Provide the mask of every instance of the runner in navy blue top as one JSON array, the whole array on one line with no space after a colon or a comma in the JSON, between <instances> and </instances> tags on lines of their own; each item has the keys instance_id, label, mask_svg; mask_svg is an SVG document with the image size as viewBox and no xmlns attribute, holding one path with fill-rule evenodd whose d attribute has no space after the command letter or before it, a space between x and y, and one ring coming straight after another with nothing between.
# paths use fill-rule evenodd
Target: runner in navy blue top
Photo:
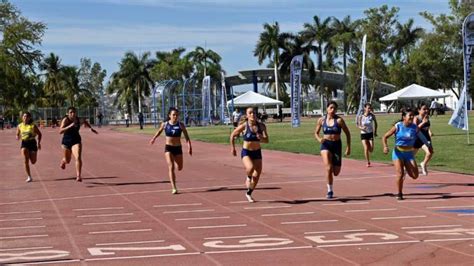
<instances>
[{"instance_id":1,"label":"runner in navy blue top","mask_svg":"<svg viewBox=\"0 0 474 266\"><path fill-rule=\"evenodd\" d=\"M423 102L418 109L419 115L414 118L414 122L418 127L420 131L432 146L431 139L433 134L430 128L429 109L427 105ZM424 145L424 144L420 138L417 138L414 145L415 151L415 155L421 147L425 153L424 160L420 163L421 171L422 169L422 174L426 176L428 174L427 167L428 163L431 159L433 155L433 149L430 150L428 146Z\"/></svg>"},{"instance_id":2,"label":"runner in navy blue top","mask_svg":"<svg viewBox=\"0 0 474 266\"><path fill-rule=\"evenodd\" d=\"M346 136L347 144L345 155L349 157L351 150L351 137L350 132L342 118L336 115L337 107L337 102L332 101L327 104L327 115L319 119L316 125L315 132L315 138L321 143L320 150L321 156L326 167L327 187L328 188L327 197L329 199L333 198L334 194L333 189L333 176L339 175L342 163L342 150L341 133L343 130ZM323 135L321 138L320 133L321 129L323 129Z\"/></svg>"},{"instance_id":3,"label":"runner in navy blue top","mask_svg":"<svg viewBox=\"0 0 474 266\"><path fill-rule=\"evenodd\" d=\"M176 164L180 172L183 168L183 155L181 143L181 136L183 133L188 145L188 151L189 155L192 155L192 147L190 139L187 131L185 125L179 122L179 112L177 108L171 107L168 113L168 120L162 123L160 127L156 133L150 141L151 146L163 131L165 131L166 138L165 147L165 157L168 165L168 169L169 177L172 187L172 194L178 194L178 190L176 185L175 164Z\"/></svg>"},{"instance_id":4,"label":"runner in navy blue top","mask_svg":"<svg viewBox=\"0 0 474 266\"><path fill-rule=\"evenodd\" d=\"M70 164L71 158L71 154L73 155L76 161L75 165L76 167L76 181L82 182L81 169L82 171L82 146L81 137L79 133L80 128L82 124L89 128L93 133L98 134L98 132L94 129L91 126L85 119L81 122L81 121L77 115L77 110L73 107L69 107L67 115L63 118L60 125L60 129L59 133L63 134L62 143L63 152L64 157L61 161L60 167L65 170L66 164Z\"/></svg>"},{"instance_id":5,"label":"runner in navy blue top","mask_svg":"<svg viewBox=\"0 0 474 266\"><path fill-rule=\"evenodd\" d=\"M235 147L235 140L243 131L243 147L241 152L241 156L247 175L245 183L247 188L246 197L249 202L255 202L252 196L252 193L256 187L262 171L262 156L260 143L268 143L269 140L265 124L258 122L254 109L250 107L246 109L246 117L245 122L236 127L230 136L231 152L235 157L237 154Z\"/></svg>"}]
</instances>

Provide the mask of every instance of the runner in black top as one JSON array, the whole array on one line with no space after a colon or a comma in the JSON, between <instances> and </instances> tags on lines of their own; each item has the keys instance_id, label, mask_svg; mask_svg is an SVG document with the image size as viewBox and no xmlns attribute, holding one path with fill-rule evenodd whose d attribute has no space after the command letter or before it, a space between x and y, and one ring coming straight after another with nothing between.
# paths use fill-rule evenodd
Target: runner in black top
<instances>
[{"instance_id":1,"label":"runner in black top","mask_svg":"<svg viewBox=\"0 0 474 266\"><path fill-rule=\"evenodd\" d=\"M70 164L71 158L71 154L73 155L76 161L75 165L76 167L76 181L82 182L81 169L82 171L82 148L81 137L79 133L80 128L82 124L89 128L93 133L98 134L98 132L94 129L91 126L84 118L81 124L81 120L77 116L77 110L73 107L69 107L67 115L63 118L60 125L60 129L59 133L63 135L62 142L62 146L64 153L63 159L61 161L60 167L65 170L66 164Z\"/></svg>"}]
</instances>

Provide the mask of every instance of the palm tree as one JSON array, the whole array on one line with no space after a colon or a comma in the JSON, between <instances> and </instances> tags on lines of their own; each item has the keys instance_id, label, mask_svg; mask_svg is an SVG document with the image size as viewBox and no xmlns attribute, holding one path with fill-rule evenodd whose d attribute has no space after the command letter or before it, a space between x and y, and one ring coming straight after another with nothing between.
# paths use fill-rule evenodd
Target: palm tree
<instances>
[{"instance_id":1,"label":"palm tree","mask_svg":"<svg viewBox=\"0 0 474 266\"><path fill-rule=\"evenodd\" d=\"M187 56L188 57L190 61L194 63L196 67L196 71L202 73L204 78L207 74L207 72L208 66L213 65L219 65L221 60L221 56L212 50L210 49L206 50L205 48L199 46L197 47L196 47L194 51L190 52Z\"/></svg>"},{"instance_id":2,"label":"palm tree","mask_svg":"<svg viewBox=\"0 0 474 266\"><path fill-rule=\"evenodd\" d=\"M154 61L149 59L150 53L148 52L141 55L137 55L132 52L126 52L125 56L122 58L119 71L111 76L114 78L113 88L119 89L128 92L121 95L128 95L132 91L136 94L136 98L138 103L138 111L142 112L141 102L142 96L150 96L150 89L153 85L153 81L150 75L150 72L155 63ZM127 89L123 88L124 85Z\"/></svg>"},{"instance_id":3,"label":"palm tree","mask_svg":"<svg viewBox=\"0 0 474 266\"><path fill-rule=\"evenodd\" d=\"M410 18L406 24L401 24L397 21L396 26L397 33L394 37L393 44L389 51L389 55L400 58L401 59L404 55L408 64L409 60L409 57L411 49L421 37L424 32L422 28L419 27L413 28L414 19Z\"/></svg>"},{"instance_id":4,"label":"palm tree","mask_svg":"<svg viewBox=\"0 0 474 266\"><path fill-rule=\"evenodd\" d=\"M151 72L151 75L154 80L167 80L171 79L176 80L183 80L191 76L193 70L193 66L191 61L189 61L189 57L183 56L185 49L180 47L172 50L171 52L158 51L156 54L157 61Z\"/></svg>"},{"instance_id":5,"label":"palm tree","mask_svg":"<svg viewBox=\"0 0 474 266\"><path fill-rule=\"evenodd\" d=\"M301 33L303 38L308 44L312 46L312 49L318 58L318 66L320 77L320 84L319 88L321 97L321 111L325 110L324 109L323 90L324 90L323 69L323 54L326 54L330 47L330 41L334 33L333 29L330 27L331 17L326 18L322 21L318 16L313 16L313 24L307 23L304 24L304 29Z\"/></svg>"},{"instance_id":6,"label":"palm tree","mask_svg":"<svg viewBox=\"0 0 474 266\"><path fill-rule=\"evenodd\" d=\"M280 52L280 48L285 48L287 40L292 36L288 33L280 33L280 28L278 22L273 23L275 24L271 24L266 23L263 25L264 31L260 33L260 36L254 51L254 56L258 56L258 63L261 65L266 58L270 59L273 63L275 79L275 87L276 99L279 100L280 89L278 82L278 72ZM276 107L279 108L279 106Z\"/></svg>"},{"instance_id":7,"label":"palm tree","mask_svg":"<svg viewBox=\"0 0 474 266\"><path fill-rule=\"evenodd\" d=\"M343 64L344 82L343 80L344 98L344 110L347 111L347 94L346 90L347 74L347 58L350 54L353 48L356 44L357 37L356 36L357 30L360 24L359 20L351 21L351 16L346 16L344 19L340 20L333 18L333 24L332 26L335 32L335 36L332 39L334 43L339 44L339 47L342 48Z\"/></svg>"},{"instance_id":8,"label":"palm tree","mask_svg":"<svg viewBox=\"0 0 474 266\"><path fill-rule=\"evenodd\" d=\"M60 82L63 93L66 97L68 99L70 107L71 106L75 106L75 102L79 97L81 93L81 91L79 85L78 71L77 67L73 66L66 66L62 68L61 75L61 82Z\"/></svg>"},{"instance_id":9,"label":"palm tree","mask_svg":"<svg viewBox=\"0 0 474 266\"><path fill-rule=\"evenodd\" d=\"M40 70L45 71L44 75L46 76L43 89L50 100L52 105L57 107L62 106L64 102L64 98L62 96L62 88L61 84L62 76L61 78L62 72L62 67L60 58L53 53L50 53L49 57L44 58L44 59L39 65Z\"/></svg>"}]
</instances>

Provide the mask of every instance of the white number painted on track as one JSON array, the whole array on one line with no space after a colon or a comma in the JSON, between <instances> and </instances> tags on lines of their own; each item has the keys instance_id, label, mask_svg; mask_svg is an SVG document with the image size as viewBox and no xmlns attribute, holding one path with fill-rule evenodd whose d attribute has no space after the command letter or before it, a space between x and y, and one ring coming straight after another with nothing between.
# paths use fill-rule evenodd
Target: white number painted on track
<instances>
[{"instance_id":1,"label":"white number painted on track","mask_svg":"<svg viewBox=\"0 0 474 266\"><path fill-rule=\"evenodd\" d=\"M94 256L110 255L114 255L116 253L113 251L142 251L163 250L167 250L182 251L187 249L181 245L177 244L178 245L173 245L157 247L100 247L88 248L89 253Z\"/></svg>"},{"instance_id":2,"label":"white number painted on track","mask_svg":"<svg viewBox=\"0 0 474 266\"><path fill-rule=\"evenodd\" d=\"M454 228L454 229L434 230L413 231L409 231L408 234L429 234L440 235L455 236L470 235L474 235L474 229Z\"/></svg>"},{"instance_id":3,"label":"white number painted on track","mask_svg":"<svg viewBox=\"0 0 474 266\"><path fill-rule=\"evenodd\" d=\"M58 250L36 250L38 251L33 251L18 253L0 253L0 263L4 263L9 262L23 260L33 260L37 261L42 260L56 259L69 256L70 253L68 251Z\"/></svg>"},{"instance_id":4,"label":"white number painted on track","mask_svg":"<svg viewBox=\"0 0 474 266\"><path fill-rule=\"evenodd\" d=\"M354 234L350 234L344 235L344 239L339 239L325 240L326 236L319 235L315 236L308 236L304 237L314 242L322 244L323 243L335 243L356 242L360 242L364 241L364 236L374 236L378 237L383 240L392 240L400 238L397 235L385 233L352 233Z\"/></svg>"},{"instance_id":5,"label":"white number painted on track","mask_svg":"<svg viewBox=\"0 0 474 266\"><path fill-rule=\"evenodd\" d=\"M214 248L241 248L262 247L279 246L283 245L287 245L293 243L294 241L288 239L282 238L250 238L248 239L241 240L240 239L239 244L224 244L224 241L219 240L215 241L210 241L203 243L204 246Z\"/></svg>"}]
</instances>

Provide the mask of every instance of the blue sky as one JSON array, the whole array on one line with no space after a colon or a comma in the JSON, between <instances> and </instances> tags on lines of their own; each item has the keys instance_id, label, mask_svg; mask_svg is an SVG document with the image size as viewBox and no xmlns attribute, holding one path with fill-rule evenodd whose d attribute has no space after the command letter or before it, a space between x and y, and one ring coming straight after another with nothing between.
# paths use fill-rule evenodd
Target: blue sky
<instances>
[{"instance_id":1,"label":"blue sky","mask_svg":"<svg viewBox=\"0 0 474 266\"><path fill-rule=\"evenodd\" d=\"M20 9L23 15L34 21L41 21L47 24L48 28L45 33L41 50L46 54L53 52L61 58L63 64L79 65L80 58L87 57L101 64L109 75L118 69L118 63L126 51L130 50L137 53L163 51L168 51L177 47L184 47L189 51L198 46L204 46L217 52L222 56L222 64L228 75L234 75L239 70L259 67L257 60L252 54L263 24L278 21L282 31L297 32L301 30L303 23L311 22L314 15L322 17L334 16L340 19L349 14L354 19L364 17L363 11L369 8L384 5L400 7L399 18L402 23L413 17L418 26L429 28L429 24L418 14L423 10L436 14L449 12L448 0L388 0L384 1L374 0L9 0Z\"/></svg>"}]
</instances>

